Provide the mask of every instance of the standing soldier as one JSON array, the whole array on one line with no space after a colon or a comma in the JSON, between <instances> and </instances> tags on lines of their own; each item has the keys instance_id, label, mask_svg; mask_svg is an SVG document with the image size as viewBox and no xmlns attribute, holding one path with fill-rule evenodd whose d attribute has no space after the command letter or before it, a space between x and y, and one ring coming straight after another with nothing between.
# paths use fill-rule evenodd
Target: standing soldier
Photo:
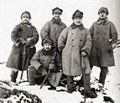
<instances>
[{"instance_id":1,"label":"standing soldier","mask_svg":"<svg viewBox=\"0 0 120 103\"><path fill-rule=\"evenodd\" d=\"M41 34L40 32L41 36L41 38L42 40L48 37L52 39L53 43L53 46L57 49L55 50L59 50L57 48L57 44L58 38L61 32L66 26L61 20L60 17L61 13L62 15L63 10L57 7L53 9L52 8L52 13L53 17L52 20L46 23L41 30Z\"/></svg>"},{"instance_id":2,"label":"standing soldier","mask_svg":"<svg viewBox=\"0 0 120 103\"><path fill-rule=\"evenodd\" d=\"M100 67L101 70L99 79L99 83L101 83L104 87L106 76L108 71L108 67L110 66L114 66L115 65L114 61L113 50L115 48L117 40L117 36L118 36L116 29L114 25L111 21L109 21L107 17L109 13L107 8L105 7L101 7L98 12L99 16L98 20L92 24L91 29L90 27L90 31L92 38L92 47L90 59L90 63L91 67L96 66Z\"/></svg>"},{"instance_id":3,"label":"standing soldier","mask_svg":"<svg viewBox=\"0 0 120 103\"><path fill-rule=\"evenodd\" d=\"M12 50L7 62L6 66L12 68L11 76L11 80L12 82L16 82L16 79L18 74L18 70L26 70L29 65L30 60L36 51L35 45L37 42L39 38L39 35L35 27L29 22L31 18L31 14L27 11L26 11L21 14L21 18L22 22L16 26L15 27L12 32L11 34L11 38L14 44L13 45Z\"/></svg>"},{"instance_id":4,"label":"standing soldier","mask_svg":"<svg viewBox=\"0 0 120 103\"><path fill-rule=\"evenodd\" d=\"M88 56L90 52L91 48L91 37L88 29L85 28L82 23L83 13L82 11L76 10L73 15L72 17L73 21L73 24L62 31L59 37L58 42L58 47L59 51L62 51L62 60L63 72L67 77L67 91L70 93L72 93L75 89L73 78L74 76L78 76L83 74L82 71L83 67L82 69L82 65L81 67L82 62L81 57L83 56L84 57L85 67L87 68L83 68L85 69L85 87L85 95L92 98L96 97L96 96L90 89L90 73L91 71L89 63Z\"/></svg>"}]
</instances>

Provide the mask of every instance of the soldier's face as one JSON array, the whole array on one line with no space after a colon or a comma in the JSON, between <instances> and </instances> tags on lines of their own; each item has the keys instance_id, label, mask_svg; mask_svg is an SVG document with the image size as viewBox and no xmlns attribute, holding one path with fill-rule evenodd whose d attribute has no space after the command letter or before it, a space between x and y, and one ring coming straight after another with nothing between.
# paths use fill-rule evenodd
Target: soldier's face
<instances>
[{"instance_id":1,"label":"soldier's face","mask_svg":"<svg viewBox=\"0 0 120 103\"><path fill-rule=\"evenodd\" d=\"M53 18L57 19L56 20L60 19L60 17L61 13L59 12L54 12L53 14Z\"/></svg>"},{"instance_id":2,"label":"soldier's face","mask_svg":"<svg viewBox=\"0 0 120 103\"><path fill-rule=\"evenodd\" d=\"M45 43L43 46L43 48L47 51L51 50L52 46L48 43Z\"/></svg>"},{"instance_id":3,"label":"soldier's face","mask_svg":"<svg viewBox=\"0 0 120 103\"><path fill-rule=\"evenodd\" d=\"M28 14L23 14L21 18L23 23L28 23L30 20L30 18Z\"/></svg>"},{"instance_id":4,"label":"soldier's face","mask_svg":"<svg viewBox=\"0 0 120 103\"><path fill-rule=\"evenodd\" d=\"M80 18L74 18L73 20L74 24L79 25L82 23L82 19Z\"/></svg>"},{"instance_id":5,"label":"soldier's face","mask_svg":"<svg viewBox=\"0 0 120 103\"><path fill-rule=\"evenodd\" d=\"M101 19L105 19L107 16L108 15L104 12L101 12L99 15Z\"/></svg>"}]
</instances>

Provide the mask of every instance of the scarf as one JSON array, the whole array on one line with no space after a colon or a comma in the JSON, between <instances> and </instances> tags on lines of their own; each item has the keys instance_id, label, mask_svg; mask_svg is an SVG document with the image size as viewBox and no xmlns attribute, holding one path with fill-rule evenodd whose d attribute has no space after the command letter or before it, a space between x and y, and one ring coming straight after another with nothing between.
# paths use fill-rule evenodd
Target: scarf
<instances>
[{"instance_id":1,"label":"scarf","mask_svg":"<svg viewBox=\"0 0 120 103\"><path fill-rule=\"evenodd\" d=\"M81 31L84 27L84 25L83 24L77 25L73 23L72 25L71 23L71 27L72 29L79 28Z\"/></svg>"},{"instance_id":2,"label":"scarf","mask_svg":"<svg viewBox=\"0 0 120 103\"><path fill-rule=\"evenodd\" d=\"M20 22L21 26L28 27L29 29L32 25L30 22L26 23L21 22L21 24Z\"/></svg>"},{"instance_id":3,"label":"scarf","mask_svg":"<svg viewBox=\"0 0 120 103\"><path fill-rule=\"evenodd\" d=\"M56 24L61 24L61 19L57 19L57 20L54 18L52 18L52 22Z\"/></svg>"},{"instance_id":4,"label":"scarf","mask_svg":"<svg viewBox=\"0 0 120 103\"><path fill-rule=\"evenodd\" d=\"M54 50L52 49L48 51L46 51L43 47L42 51L43 55L51 55L52 56L54 52Z\"/></svg>"},{"instance_id":5,"label":"scarf","mask_svg":"<svg viewBox=\"0 0 120 103\"><path fill-rule=\"evenodd\" d=\"M98 24L101 25L99 24L104 24L108 23L108 18L107 17L104 19L99 18L97 21L97 25Z\"/></svg>"}]
</instances>

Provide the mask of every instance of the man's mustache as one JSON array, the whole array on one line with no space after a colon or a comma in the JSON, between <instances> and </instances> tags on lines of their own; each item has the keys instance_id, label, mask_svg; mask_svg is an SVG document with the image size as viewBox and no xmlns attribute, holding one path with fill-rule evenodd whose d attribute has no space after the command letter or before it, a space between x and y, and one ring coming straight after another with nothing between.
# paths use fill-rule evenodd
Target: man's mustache
<instances>
[{"instance_id":1,"label":"man's mustache","mask_svg":"<svg viewBox=\"0 0 120 103\"><path fill-rule=\"evenodd\" d=\"M101 17L104 17L104 15L101 15Z\"/></svg>"},{"instance_id":2,"label":"man's mustache","mask_svg":"<svg viewBox=\"0 0 120 103\"><path fill-rule=\"evenodd\" d=\"M49 47L45 49L51 49Z\"/></svg>"}]
</instances>

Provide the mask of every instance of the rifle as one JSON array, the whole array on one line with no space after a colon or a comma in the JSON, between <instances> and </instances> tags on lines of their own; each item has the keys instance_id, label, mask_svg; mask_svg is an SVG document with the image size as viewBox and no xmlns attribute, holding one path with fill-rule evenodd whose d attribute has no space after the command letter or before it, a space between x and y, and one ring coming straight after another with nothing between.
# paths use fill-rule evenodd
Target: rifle
<instances>
[{"instance_id":1,"label":"rifle","mask_svg":"<svg viewBox=\"0 0 120 103\"><path fill-rule=\"evenodd\" d=\"M40 90L42 88L49 75L51 70L52 69L49 69L47 74L44 79L40 87ZM52 61L53 62L54 62L57 54L55 50L55 52L54 57Z\"/></svg>"},{"instance_id":2,"label":"rifle","mask_svg":"<svg viewBox=\"0 0 120 103\"><path fill-rule=\"evenodd\" d=\"M26 67L25 62L26 64L26 52L27 48L26 45L24 45L23 50L23 55L22 66L22 70L20 80L22 80L24 69Z\"/></svg>"},{"instance_id":3,"label":"rifle","mask_svg":"<svg viewBox=\"0 0 120 103\"><path fill-rule=\"evenodd\" d=\"M85 79L85 69L86 67L84 59L85 59L84 56L81 55L81 65L83 78L84 84L84 103L86 103L86 92Z\"/></svg>"}]
</instances>

